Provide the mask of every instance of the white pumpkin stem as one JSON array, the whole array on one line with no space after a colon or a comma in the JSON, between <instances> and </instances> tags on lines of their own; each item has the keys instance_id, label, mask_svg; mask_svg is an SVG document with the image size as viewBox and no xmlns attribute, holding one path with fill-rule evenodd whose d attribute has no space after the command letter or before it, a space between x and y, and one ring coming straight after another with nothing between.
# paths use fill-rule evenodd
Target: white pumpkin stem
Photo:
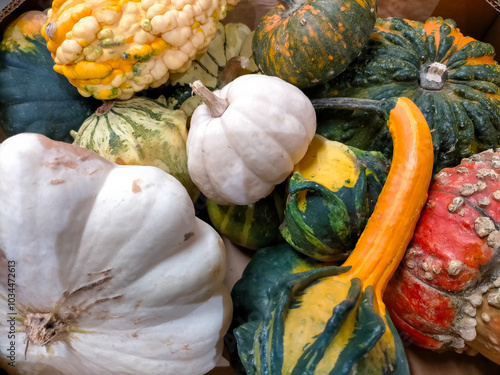
<instances>
[{"instance_id":1,"label":"white pumpkin stem","mask_svg":"<svg viewBox=\"0 0 500 375\"><path fill-rule=\"evenodd\" d=\"M229 105L229 104L225 99L221 98L216 95L206 87L203 84L200 80L198 80L190 84L190 86L195 94L199 96L202 100L204 104L208 106L210 112L213 117L221 117Z\"/></svg>"}]
</instances>

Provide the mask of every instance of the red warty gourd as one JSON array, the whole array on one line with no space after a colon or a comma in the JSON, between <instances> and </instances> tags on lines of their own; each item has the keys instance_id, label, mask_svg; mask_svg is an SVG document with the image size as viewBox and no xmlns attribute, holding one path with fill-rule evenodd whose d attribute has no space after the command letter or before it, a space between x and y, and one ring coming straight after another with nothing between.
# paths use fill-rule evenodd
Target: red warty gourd
<instances>
[{"instance_id":1,"label":"red warty gourd","mask_svg":"<svg viewBox=\"0 0 500 375\"><path fill-rule=\"evenodd\" d=\"M453 349L473 354L479 352L500 365L500 167L500 151L489 150L464 159L460 165L442 170L436 175L430 188L428 200L419 220L412 240L407 249L405 257L389 284L384 299L395 325L408 340L419 346L436 350Z\"/></svg>"}]
</instances>

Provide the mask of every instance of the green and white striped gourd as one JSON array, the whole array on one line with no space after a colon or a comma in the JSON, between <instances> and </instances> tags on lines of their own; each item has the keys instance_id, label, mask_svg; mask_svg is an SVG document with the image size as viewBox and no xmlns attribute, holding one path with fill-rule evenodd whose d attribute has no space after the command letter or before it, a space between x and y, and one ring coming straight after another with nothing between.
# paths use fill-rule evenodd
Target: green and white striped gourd
<instances>
[{"instance_id":1,"label":"green and white striped gourd","mask_svg":"<svg viewBox=\"0 0 500 375\"><path fill-rule=\"evenodd\" d=\"M106 102L84 121L78 132L72 132L75 144L93 151L109 160L118 164L129 165L145 165L158 167L176 178L184 185L194 202L199 195L199 191L193 183L189 175L187 167L186 142L187 138L187 115L181 110L172 110L167 107L163 97L156 100L145 97L135 97L124 101Z\"/></svg>"}]
</instances>

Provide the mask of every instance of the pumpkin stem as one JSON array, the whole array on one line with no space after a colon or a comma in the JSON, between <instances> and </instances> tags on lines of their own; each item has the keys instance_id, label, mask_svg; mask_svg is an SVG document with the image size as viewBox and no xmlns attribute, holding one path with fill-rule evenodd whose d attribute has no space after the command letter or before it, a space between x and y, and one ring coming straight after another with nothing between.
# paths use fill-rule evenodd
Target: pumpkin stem
<instances>
[{"instance_id":1,"label":"pumpkin stem","mask_svg":"<svg viewBox=\"0 0 500 375\"><path fill-rule=\"evenodd\" d=\"M419 83L422 88L429 90L441 90L444 86L447 80L448 74L447 70L447 66L441 63L437 62L429 62L422 65L420 71Z\"/></svg>"},{"instance_id":2,"label":"pumpkin stem","mask_svg":"<svg viewBox=\"0 0 500 375\"><path fill-rule=\"evenodd\" d=\"M244 56L235 56L228 60L226 64L219 74L219 80L218 87L221 88L227 84L231 82L238 77L242 75L250 72L248 69L250 64L250 60Z\"/></svg>"},{"instance_id":3,"label":"pumpkin stem","mask_svg":"<svg viewBox=\"0 0 500 375\"><path fill-rule=\"evenodd\" d=\"M96 109L95 113L97 116L101 116L109 112L114 105L115 103L115 101L104 101L102 105Z\"/></svg>"},{"instance_id":4,"label":"pumpkin stem","mask_svg":"<svg viewBox=\"0 0 500 375\"><path fill-rule=\"evenodd\" d=\"M340 97L338 98L327 98L315 99L311 100L312 103L315 109L335 109L358 110L362 110L380 112L385 112L385 107L383 101L367 99L349 98Z\"/></svg>"},{"instance_id":5,"label":"pumpkin stem","mask_svg":"<svg viewBox=\"0 0 500 375\"><path fill-rule=\"evenodd\" d=\"M286 13L285 15L287 16L297 10L304 5L307 1L305 0L278 0L278 1L281 6L282 4L285 9Z\"/></svg>"},{"instance_id":6,"label":"pumpkin stem","mask_svg":"<svg viewBox=\"0 0 500 375\"><path fill-rule=\"evenodd\" d=\"M206 87L203 84L200 80L198 80L190 84L190 86L195 94L199 96L202 100L204 104L208 106L210 112L213 117L221 117L229 105L227 101L223 99L216 95Z\"/></svg>"}]
</instances>

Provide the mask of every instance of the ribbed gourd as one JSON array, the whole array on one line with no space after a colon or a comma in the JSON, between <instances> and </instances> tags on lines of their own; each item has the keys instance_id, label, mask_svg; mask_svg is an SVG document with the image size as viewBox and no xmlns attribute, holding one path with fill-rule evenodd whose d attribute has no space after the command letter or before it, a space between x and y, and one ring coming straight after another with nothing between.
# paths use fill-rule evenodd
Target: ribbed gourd
<instances>
[{"instance_id":1,"label":"ribbed gourd","mask_svg":"<svg viewBox=\"0 0 500 375\"><path fill-rule=\"evenodd\" d=\"M378 19L368 44L359 57L338 77L308 94L312 97L345 96L380 100L396 96L407 96L419 107L432 131L435 156L434 167L435 174L444 167L452 167L460 163L461 159L481 151L500 146L500 66L495 60L495 51L491 45L463 35L453 20L436 17L423 22L397 18ZM359 111L343 112L318 111L318 132L328 138L366 150L380 150L390 157L392 144L383 119Z\"/></svg>"},{"instance_id":2,"label":"ribbed gourd","mask_svg":"<svg viewBox=\"0 0 500 375\"><path fill-rule=\"evenodd\" d=\"M360 150L316 135L303 159L296 165L288 184L288 194L284 219L280 229L284 239L297 250L315 259L325 261L334 261L345 260L354 247L365 226L368 219L373 211L375 204L384 184L390 164L381 153Z\"/></svg>"},{"instance_id":3,"label":"ribbed gourd","mask_svg":"<svg viewBox=\"0 0 500 375\"><path fill-rule=\"evenodd\" d=\"M138 96L128 100L118 101L107 101L85 120L77 132L73 132L74 144L91 150L115 163L123 165L145 165L158 167L177 178L187 190L193 201L197 199L199 192L189 176L187 165L186 143L187 139L187 115L181 110L172 110L166 107L164 97L156 100Z\"/></svg>"}]
</instances>

